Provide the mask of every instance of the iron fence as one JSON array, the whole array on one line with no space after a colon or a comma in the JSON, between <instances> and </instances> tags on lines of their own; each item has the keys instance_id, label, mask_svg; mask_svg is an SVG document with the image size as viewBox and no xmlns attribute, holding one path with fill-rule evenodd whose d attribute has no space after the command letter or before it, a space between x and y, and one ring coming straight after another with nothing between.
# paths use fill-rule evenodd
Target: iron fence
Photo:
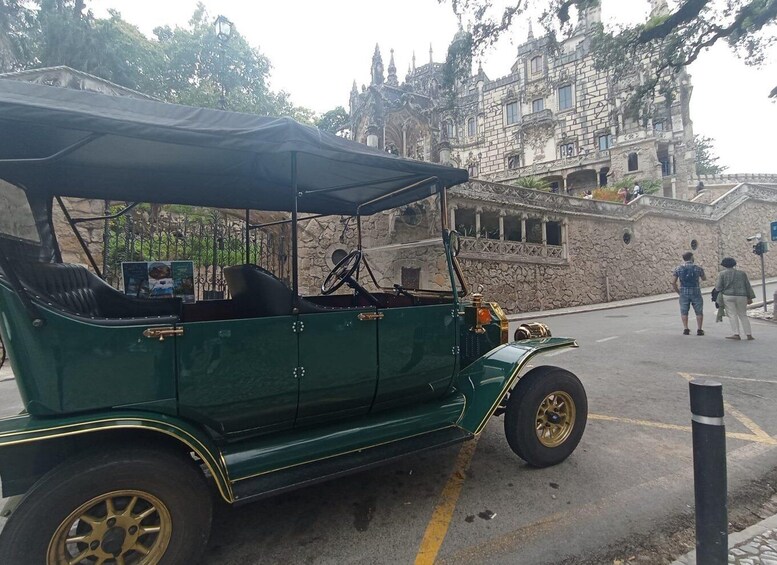
<instances>
[{"instance_id":1,"label":"iron fence","mask_svg":"<svg viewBox=\"0 0 777 565\"><path fill-rule=\"evenodd\" d=\"M284 281L289 283L288 227L284 225L248 229L248 239L246 243L246 220L228 212L184 207L166 206L157 207L140 205L122 216L105 221L103 241L103 266L104 280L122 291L122 263L136 261L193 261L195 294L197 300L227 297L228 291L223 268L233 265L249 263L258 265L272 272ZM116 205L110 207L110 214L120 210L125 205Z\"/></svg>"}]
</instances>

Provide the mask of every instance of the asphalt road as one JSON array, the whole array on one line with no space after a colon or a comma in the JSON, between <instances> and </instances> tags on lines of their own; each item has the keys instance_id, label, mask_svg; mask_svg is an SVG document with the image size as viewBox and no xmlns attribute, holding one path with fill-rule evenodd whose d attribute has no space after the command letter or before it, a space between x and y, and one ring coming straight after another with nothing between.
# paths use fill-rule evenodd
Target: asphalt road
<instances>
[{"instance_id":1,"label":"asphalt road","mask_svg":"<svg viewBox=\"0 0 777 565\"><path fill-rule=\"evenodd\" d=\"M511 452L504 438L501 417L493 420L476 443L429 453L375 470L239 508L218 508L204 563L231 564L286 563L471 563L552 564L568 559L583 561L606 546L619 547L623 541L664 527L675 516L690 515L693 503L692 460L687 378L704 374L722 381L727 408L726 420L730 491L777 468L777 356L777 324L753 320L754 342L726 340L728 323L716 324L710 307L705 336L682 336L676 300L658 303L546 318L555 335L576 336L580 349L548 355L534 363L558 365L577 373L587 389L591 417L579 448L564 464L541 471L527 467ZM0 372L0 416L18 411L12 385Z\"/></svg>"}]
</instances>

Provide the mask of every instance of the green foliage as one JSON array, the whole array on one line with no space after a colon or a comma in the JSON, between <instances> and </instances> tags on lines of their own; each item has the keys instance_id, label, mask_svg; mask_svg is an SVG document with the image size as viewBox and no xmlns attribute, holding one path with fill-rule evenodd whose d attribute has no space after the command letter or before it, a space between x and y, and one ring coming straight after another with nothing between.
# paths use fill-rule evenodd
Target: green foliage
<instances>
[{"instance_id":1,"label":"green foliage","mask_svg":"<svg viewBox=\"0 0 777 565\"><path fill-rule=\"evenodd\" d=\"M653 194L663 190L663 183L661 179L644 179L638 180L632 176L627 176L613 183L609 186L616 192L622 188L628 190L630 193L634 186L634 185L638 183L644 194Z\"/></svg>"},{"instance_id":2,"label":"green foliage","mask_svg":"<svg viewBox=\"0 0 777 565\"><path fill-rule=\"evenodd\" d=\"M725 42L750 65L764 62L767 48L774 43L773 31L777 22L777 0L677 0L672 8L652 14L645 23L609 30L597 25L593 46L599 68L608 72L614 81L626 87L631 99L629 106L632 112L645 121L652 114L655 102L671 103L684 87L681 80L686 67L694 61L708 48L718 42ZM566 37L574 31L585 9L600 6L602 0L513 0L495 7L493 0L438 0L443 3L450 2L454 12L472 24L473 51L481 53L511 27L515 18L531 6L544 6L541 22L545 30L548 49L558 48L557 36Z\"/></svg>"},{"instance_id":3,"label":"green foliage","mask_svg":"<svg viewBox=\"0 0 777 565\"><path fill-rule=\"evenodd\" d=\"M696 155L695 162L697 175L713 175L722 173L727 167L717 164L719 157L715 154L714 147L714 139L698 134L694 136L694 142L696 150Z\"/></svg>"},{"instance_id":4,"label":"green foliage","mask_svg":"<svg viewBox=\"0 0 777 565\"><path fill-rule=\"evenodd\" d=\"M27 6L25 0L0 0L0 72L7 72L21 69L20 62L31 58L31 31L35 22L34 14Z\"/></svg>"},{"instance_id":5,"label":"green foliage","mask_svg":"<svg viewBox=\"0 0 777 565\"><path fill-rule=\"evenodd\" d=\"M65 65L97 76L170 102L207 107L221 107L222 101L227 109L262 115L288 115L307 123L314 122L314 113L308 109L294 106L285 91L275 92L269 88L270 61L234 29L229 39L223 43L218 40L212 18L201 2L185 27L162 26L155 29L153 38L148 38L136 27L123 20L117 11L111 11L106 19L97 18L86 8L84 0L0 0L0 69L9 70ZM27 4L36 5L36 10L28 9Z\"/></svg>"},{"instance_id":6,"label":"green foliage","mask_svg":"<svg viewBox=\"0 0 777 565\"><path fill-rule=\"evenodd\" d=\"M534 176L530 176L526 177L523 177L513 181L512 182L513 185L521 187L526 188L543 191L550 191L550 185L548 181Z\"/></svg>"},{"instance_id":7,"label":"green foliage","mask_svg":"<svg viewBox=\"0 0 777 565\"><path fill-rule=\"evenodd\" d=\"M342 130L350 126L350 117L347 111L341 106L337 106L337 107L324 113L321 117L316 120L316 126L324 131L335 134Z\"/></svg>"}]
</instances>

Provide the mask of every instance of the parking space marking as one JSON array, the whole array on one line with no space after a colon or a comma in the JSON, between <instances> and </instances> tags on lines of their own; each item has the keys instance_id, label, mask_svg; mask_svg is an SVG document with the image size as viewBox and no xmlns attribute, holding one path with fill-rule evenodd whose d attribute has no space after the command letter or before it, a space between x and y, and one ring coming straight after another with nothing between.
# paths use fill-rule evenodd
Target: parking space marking
<instances>
[{"instance_id":1,"label":"parking space marking","mask_svg":"<svg viewBox=\"0 0 777 565\"><path fill-rule=\"evenodd\" d=\"M566 353L572 350L572 348L563 348L565 349L560 349L554 352L549 353L545 354L545 357L551 357Z\"/></svg>"},{"instance_id":2,"label":"parking space marking","mask_svg":"<svg viewBox=\"0 0 777 565\"><path fill-rule=\"evenodd\" d=\"M750 418L733 407L729 402L724 400L724 413L728 413L730 414L752 432L755 436L774 441L772 437L761 428ZM702 377L714 379L724 377L719 375L712 375L680 372L679 375L690 382L695 377Z\"/></svg>"},{"instance_id":3,"label":"parking space marking","mask_svg":"<svg viewBox=\"0 0 777 565\"><path fill-rule=\"evenodd\" d=\"M463 444L459 453L453 470L441 494L437 505L428 524L415 559L415 565L430 565L434 563L447 533L465 480L466 474L477 447L478 437Z\"/></svg>"},{"instance_id":4,"label":"parking space marking","mask_svg":"<svg viewBox=\"0 0 777 565\"><path fill-rule=\"evenodd\" d=\"M609 336L611 337L604 338L597 340L596 339L596 343L600 343L605 342L619 338L619 336Z\"/></svg>"},{"instance_id":5,"label":"parking space marking","mask_svg":"<svg viewBox=\"0 0 777 565\"><path fill-rule=\"evenodd\" d=\"M636 330L632 333L641 333L646 332L651 330L648 328L643 328L645 329Z\"/></svg>"},{"instance_id":6,"label":"parking space marking","mask_svg":"<svg viewBox=\"0 0 777 565\"><path fill-rule=\"evenodd\" d=\"M597 420L624 423L653 428L674 430L686 432L691 432L693 427L674 424L668 424L660 422L619 417L597 414L588 414L588 420ZM773 438L758 428L761 434L750 434L734 432L726 432L726 437L733 439L737 439L751 442L777 446L777 440Z\"/></svg>"},{"instance_id":7,"label":"parking space marking","mask_svg":"<svg viewBox=\"0 0 777 565\"><path fill-rule=\"evenodd\" d=\"M763 379L742 377L738 377L718 375L712 375L693 373L679 373L688 380L692 380L692 378L696 377L700 377L716 379L736 380L743 381L764 383L773 384L777 384L777 380Z\"/></svg>"}]
</instances>

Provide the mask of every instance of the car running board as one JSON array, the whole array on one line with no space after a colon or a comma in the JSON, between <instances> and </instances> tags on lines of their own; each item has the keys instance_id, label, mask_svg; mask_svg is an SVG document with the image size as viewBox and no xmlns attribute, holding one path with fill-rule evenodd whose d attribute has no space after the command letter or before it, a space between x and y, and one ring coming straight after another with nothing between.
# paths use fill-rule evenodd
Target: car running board
<instances>
[{"instance_id":1,"label":"car running board","mask_svg":"<svg viewBox=\"0 0 777 565\"><path fill-rule=\"evenodd\" d=\"M473 438L474 435L457 427L450 427L373 447L315 462L308 463L261 475L233 483L234 505L239 505L253 501L373 468L401 458L435 448L450 446Z\"/></svg>"}]
</instances>

